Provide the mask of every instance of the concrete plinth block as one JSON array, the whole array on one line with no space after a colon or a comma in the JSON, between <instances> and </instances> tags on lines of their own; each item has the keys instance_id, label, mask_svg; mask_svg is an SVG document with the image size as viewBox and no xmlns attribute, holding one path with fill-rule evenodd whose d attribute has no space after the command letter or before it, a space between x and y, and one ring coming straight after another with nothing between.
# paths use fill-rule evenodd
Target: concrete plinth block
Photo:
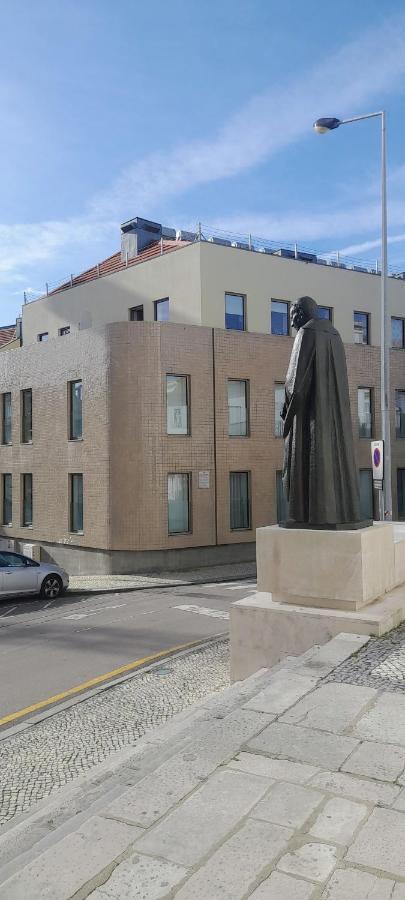
<instances>
[{"instance_id":1,"label":"concrete plinth block","mask_svg":"<svg viewBox=\"0 0 405 900\"><path fill-rule=\"evenodd\" d=\"M294 605L275 601L270 593L260 592L238 601L231 606L231 677L233 681L242 680L264 666L270 668L288 655L296 656L305 652L315 644L324 644L341 632L377 636L384 634L405 621L405 585L388 593L382 598L359 610L344 610Z\"/></svg>"},{"instance_id":2,"label":"concrete plinth block","mask_svg":"<svg viewBox=\"0 0 405 900\"><path fill-rule=\"evenodd\" d=\"M305 529L288 529L272 526L257 529L257 583L259 592L271 592L275 601L304 605L350 609L360 608L388 592L398 583L395 579L394 527L392 523L381 523L371 527L350 531L328 531ZM398 566L400 567L398 548Z\"/></svg>"}]
</instances>

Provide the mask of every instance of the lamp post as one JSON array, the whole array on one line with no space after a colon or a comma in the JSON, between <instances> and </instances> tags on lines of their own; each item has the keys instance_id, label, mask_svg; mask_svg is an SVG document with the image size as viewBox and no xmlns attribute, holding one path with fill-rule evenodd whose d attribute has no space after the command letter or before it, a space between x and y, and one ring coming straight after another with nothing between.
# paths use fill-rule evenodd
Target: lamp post
<instances>
[{"instance_id":1,"label":"lamp post","mask_svg":"<svg viewBox=\"0 0 405 900\"><path fill-rule=\"evenodd\" d=\"M314 124L314 130L321 135L327 133L343 125L371 118L380 117L381 123L381 328L380 332L381 352L381 422L382 438L384 442L384 509L381 517L391 521L392 517L391 453L390 409L390 324L387 300L387 208L386 185L386 143L385 110L341 120L336 118L320 118Z\"/></svg>"}]
</instances>

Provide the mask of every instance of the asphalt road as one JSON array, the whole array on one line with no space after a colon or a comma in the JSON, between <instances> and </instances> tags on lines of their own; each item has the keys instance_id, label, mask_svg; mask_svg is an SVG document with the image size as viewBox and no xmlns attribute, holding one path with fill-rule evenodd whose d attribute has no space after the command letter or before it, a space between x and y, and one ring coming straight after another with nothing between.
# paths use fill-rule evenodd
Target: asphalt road
<instances>
[{"instance_id":1,"label":"asphalt road","mask_svg":"<svg viewBox=\"0 0 405 900\"><path fill-rule=\"evenodd\" d=\"M173 648L228 631L230 603L255 590L255 582L250 580L218 584L183 586L84 596L70 595L52 603L38 599L0 600L0 727L6 728L23 721L29 713L28 707L50 708L49 699L82 685L84 691L86 682ZM24 715L18 715L23 710L28 710Z\"/></svg>"}]
</instances>

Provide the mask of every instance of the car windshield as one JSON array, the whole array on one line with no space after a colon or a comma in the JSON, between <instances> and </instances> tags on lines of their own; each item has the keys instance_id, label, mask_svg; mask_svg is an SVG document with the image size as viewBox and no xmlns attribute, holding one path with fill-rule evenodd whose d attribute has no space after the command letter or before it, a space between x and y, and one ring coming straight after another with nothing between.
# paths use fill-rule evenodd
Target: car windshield
<instances>
[{"instance_id":1,"label":"car windshield","mask_svg":"<svg viewBox=\"0 0 405 900\"><path fill-rule=\"evenodd\" d=\"M16 554L2 551L0 553L0 567L23 567L26 565L25 558Z\"/></svg>"}]
</instances>

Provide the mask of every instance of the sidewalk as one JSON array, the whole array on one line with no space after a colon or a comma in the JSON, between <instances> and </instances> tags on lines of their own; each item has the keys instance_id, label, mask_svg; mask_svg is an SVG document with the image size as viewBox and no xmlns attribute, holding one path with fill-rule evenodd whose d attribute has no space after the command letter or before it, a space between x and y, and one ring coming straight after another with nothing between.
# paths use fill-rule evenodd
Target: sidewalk
<instances>
[{"instance_id":1,"label":"sidewalk","mask_svg":"<svg viewBox=\"0 0 405 900\"><path fill-rule=\"evenodd\" d=\"M85 900L169 900L372 900L405 900L405 695L333 680L336 669L370 640L357 635L340 635L327 644L261 672L190 709L154 731L134 749L119 755L115 765L102 766L92 778L48 801L19 825L3 829L0 838L0 897L6 900Z\"/></svg>"},{"instance_id":2,"label":"sidewalk","mask_svg":"<svg viewBox=\"0 0 405 900\"><path fill-rule=\"evenodd\" d=\"M252 577L256 578L256 562L245 562L203 567L192 570L162 572L154 575L141 574L137 575L92 575L70 576L69 592L92 592L99 593L105 591L131 590L148 588L169 587L179 585L242 580Z\"/></svg>"}]
</instances>

